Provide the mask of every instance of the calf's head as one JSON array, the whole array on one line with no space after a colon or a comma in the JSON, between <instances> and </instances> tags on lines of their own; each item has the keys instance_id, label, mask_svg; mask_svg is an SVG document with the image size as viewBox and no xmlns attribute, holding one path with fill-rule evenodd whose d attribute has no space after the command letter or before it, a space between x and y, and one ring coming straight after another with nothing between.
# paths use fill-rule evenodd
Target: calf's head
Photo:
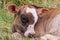
<instances>
[{"instance_id":1,"label":"calf's head","mask_svg":"<svg viewBox=\"0 0 60 40\"><path fill-rule=\"evenodd\" d=\"M21 26L23 28L22 30L24 30L24 32L23 33L25 37L31 37L35 35L34 27L38 20L38 15L42 16L40 14L42 13L39 11L39 9L38 10L36 9L37 7L34 6L33 5L30 5L30 6L29 5L24 5L24 6L19 7L14 4L12 4L8 6L8 9L14 14L14 25L18 25L18 26L16 26L16 29L18 27L18 29L21 29ZM43 11L42 12L43 12ZM25 30L24 30L25 29ZM20 31L20 30L19 31Z\"/></svg>"}]
</instances>

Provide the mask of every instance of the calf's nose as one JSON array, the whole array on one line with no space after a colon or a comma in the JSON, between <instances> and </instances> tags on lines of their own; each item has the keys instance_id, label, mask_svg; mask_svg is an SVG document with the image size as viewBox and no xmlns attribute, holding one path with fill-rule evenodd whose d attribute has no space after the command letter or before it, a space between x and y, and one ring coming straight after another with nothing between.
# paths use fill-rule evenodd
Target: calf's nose
<instances>
[{"instance_id":1,"label":"calf's nose","mask_svg":"<svg viewBox=\"0 0 60 40\"><path fill-rule=\"evenodd\" d=\"M35 37L35 33L30 33L29 32L28 37L33 38L31 37Z\"/></svg>"}]
</instances>

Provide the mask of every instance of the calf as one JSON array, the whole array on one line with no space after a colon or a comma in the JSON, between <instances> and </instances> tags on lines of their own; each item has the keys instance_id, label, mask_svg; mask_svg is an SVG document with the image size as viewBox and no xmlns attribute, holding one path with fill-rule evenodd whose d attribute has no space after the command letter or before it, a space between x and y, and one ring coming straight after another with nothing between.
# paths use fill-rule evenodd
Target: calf
<instances>
[{"instance_id":1,"label":"calf","mask_svg":"<svg viewBox=\"0 0 60 40\"><path fill-rule=\"evenodd\" d=\"M50 35L57 36L55 37L60 37L60 8L43 8L32 5L26 5L19 7L14 4L12 4L8 6L8 8L13 14L14 12L14 18L13 29L13 33L18 32L16 33L22 34L19 36L32 37L41 37L47 34ZM48 36L47 35L47 37L48 37Z\"/></svg>"}]
</instances>

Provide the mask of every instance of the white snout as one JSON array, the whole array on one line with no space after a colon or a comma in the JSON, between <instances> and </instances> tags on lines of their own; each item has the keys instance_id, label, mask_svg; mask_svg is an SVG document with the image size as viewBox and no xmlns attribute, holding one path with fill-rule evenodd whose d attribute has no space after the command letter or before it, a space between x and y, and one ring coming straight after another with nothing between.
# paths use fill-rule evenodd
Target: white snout
<instances>
[{"instance_id":1,"label":"white snout","mask_svg":"<svg viewBox=\"0 0 60 40\"><path fill-rule=\"evenodd\" d=\"M28 8L27 6L26 13L27 13L31 12L34 18L34 23L28 26L26 32L24 34L25 38L26 36L27 38L30 33L32 35L35 34L34 27L38 20L38 16L35 8Z\"/></svg>"},{"instance_id":2,"label":"white snout","mask_svg":"<svg viewBox=\"0 0 60 40\"><path fill-rule=\"evenodd\" d=\"M28 27L26 32L24 34L25 37L28 37L29 34L33 34L31 35L35 34L34 27L34 25L29 25L29 27Z\"/></svg>"}]
</instances>

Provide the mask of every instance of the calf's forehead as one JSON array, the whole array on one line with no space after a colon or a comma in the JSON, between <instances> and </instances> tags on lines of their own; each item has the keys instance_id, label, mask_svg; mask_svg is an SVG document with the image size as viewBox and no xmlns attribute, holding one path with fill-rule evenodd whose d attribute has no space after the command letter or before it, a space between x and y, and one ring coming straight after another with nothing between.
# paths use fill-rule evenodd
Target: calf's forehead
<instances>
[{"instance_id":1,"label":"calf's forehead","mask_svg":"<svg viewBox=\"0 0 60 40\"><path fill-rule=\"evenodd\" d=\"M30 5L24 5L20 7L20 10L23 11L27 9L28 8L36 8L34 6Z\"/></svg>"}]
</instances>

